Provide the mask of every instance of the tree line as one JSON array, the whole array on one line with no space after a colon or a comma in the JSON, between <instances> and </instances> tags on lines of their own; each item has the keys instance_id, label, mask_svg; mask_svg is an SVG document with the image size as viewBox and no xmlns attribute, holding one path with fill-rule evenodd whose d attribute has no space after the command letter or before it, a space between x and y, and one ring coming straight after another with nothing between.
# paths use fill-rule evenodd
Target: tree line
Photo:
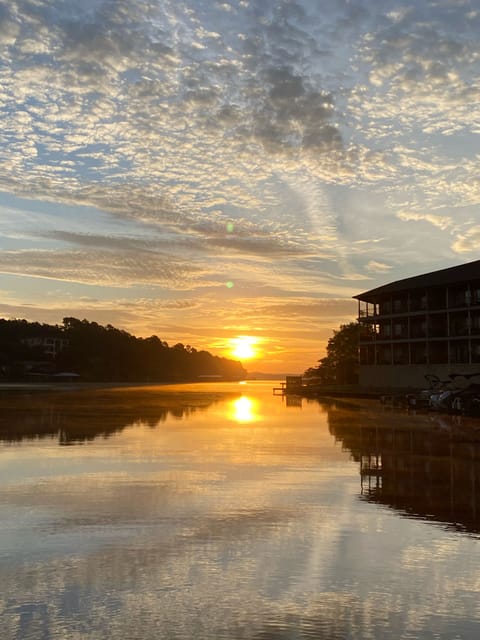
<instances>
[{"instance_id":1,"label":"tree line","mask_svg":"<svg viewBox=\"0 0 480 640\"><path fill-rule=\"evenodd\" d=\"M50 325L16 319L12 320L0 319L0 371L4 379L15 379L74 374L87 381L124 381L179 382L213 378L236 380L244 378L247 373L240 362L214 355L204 350L198 350L191 346L180 343L170 346L155 335L147 338L138 337L110 325L103 326L95 322L66 317L61 325Z\"/></svg>"},{"instance_id":2,"label":"tree line","mask_svg":"<svg viewBox=\"0 0 480 640\"><path fill-rule=\"evenodd\" d=\"M358 364L359 360L358 355L360 326L358 322L351 322L347 324L340 325L339 329L333 332L333 336L329 338L326 349L326 356L320 359L318 365L305 370L304 377L312 379L321 384L334 384L341 385L358 383Z\"/></svg>"}]
</instances>

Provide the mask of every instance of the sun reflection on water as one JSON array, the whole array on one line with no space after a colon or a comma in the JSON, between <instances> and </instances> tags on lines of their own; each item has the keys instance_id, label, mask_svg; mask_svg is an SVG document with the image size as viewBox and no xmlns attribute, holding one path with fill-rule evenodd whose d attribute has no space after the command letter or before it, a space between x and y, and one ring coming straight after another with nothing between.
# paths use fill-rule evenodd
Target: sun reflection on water
<instances>
[{"instance_id":1,"label":"sun reflection on water","mask_svg":"<svg viewBox=\"0 0 480 640\"><path fill-rule=\"evenodd\" d=\"M242 396L232 402L232 405L230 414L232 419L240 423L252 422L258 420L257 407L257 402L246 396Z\"/></svg>"}]
</instances>

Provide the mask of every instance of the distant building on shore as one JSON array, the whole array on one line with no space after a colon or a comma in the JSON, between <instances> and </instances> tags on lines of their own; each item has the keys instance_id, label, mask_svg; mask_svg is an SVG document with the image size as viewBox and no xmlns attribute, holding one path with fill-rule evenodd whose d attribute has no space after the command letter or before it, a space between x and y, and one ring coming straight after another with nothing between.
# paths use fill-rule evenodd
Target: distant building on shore
<instances>
[{"instance_id":1,"label":"distant building on shore","mask_svg":"<svg viewBox=\"0 0 480 640\"><path fill-rule=\"evenodd\" d=\"M466 264L396 281L354 296L358 301L358 315L361 326L360 337L360 385L367 387L421 387L426 385L426 376L435 376L442 380L460 378L465 375L480 383L480 259Z\"/></svg>"},{"instance_id":2,"label":"distant building on shore","mask_svg":"<svg viewBox=\"0 0 480 640\"><path fill-rule=\"evenodd\" d=\"M56 336L35 336L33 337L22 338L20 341L24 344L30 347L39 347L45 355L55 358L63 350L69 345L69 340L65 338Z\"/></svg>"}]
</instances>

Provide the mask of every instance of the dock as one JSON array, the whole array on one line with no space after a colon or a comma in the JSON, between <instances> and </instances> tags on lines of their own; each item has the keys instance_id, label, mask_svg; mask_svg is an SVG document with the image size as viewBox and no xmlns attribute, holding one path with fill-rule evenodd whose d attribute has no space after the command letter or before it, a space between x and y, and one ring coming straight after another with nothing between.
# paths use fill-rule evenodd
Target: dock
<instances>
[{"instance_id":1,"label":"dock","mask_svg":"<svg viewBox=\"0 0 480 640\"><path fill-rule=\"evenodd\" d=\"M282 382L280 387L273 387L273 394L276 395L297 394L301 395L304 387L303 382L302 376L286 376L285 382Z\"/></svg>"}]
</instances>

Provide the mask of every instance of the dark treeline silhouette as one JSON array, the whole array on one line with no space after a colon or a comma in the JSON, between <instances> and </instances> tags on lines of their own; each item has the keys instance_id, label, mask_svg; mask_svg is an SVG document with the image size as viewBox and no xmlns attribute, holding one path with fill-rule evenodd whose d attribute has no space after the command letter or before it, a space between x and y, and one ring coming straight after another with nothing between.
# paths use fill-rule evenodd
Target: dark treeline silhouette
<instances>
[{"instance_id":1,"label":"dark treeline silhouette","mask_svg":"<svg viewBox=\"0 0 480 640\"><path fill-rule=\"evenodd\" d=\"M41 379L48 376L59 376L68 374L76 374L86 381L121 381L178 382L217 378L227 380L237 380L245 377L246 372L240 362L217 356L203 350L198 351L189 345L177 344L172 347L157 337L139 338L109 325L103 326L90 321L67 317L61 325L50 325L17 320L0 319L0 370L4 379Z\"/></svg>"}]
</instances>

